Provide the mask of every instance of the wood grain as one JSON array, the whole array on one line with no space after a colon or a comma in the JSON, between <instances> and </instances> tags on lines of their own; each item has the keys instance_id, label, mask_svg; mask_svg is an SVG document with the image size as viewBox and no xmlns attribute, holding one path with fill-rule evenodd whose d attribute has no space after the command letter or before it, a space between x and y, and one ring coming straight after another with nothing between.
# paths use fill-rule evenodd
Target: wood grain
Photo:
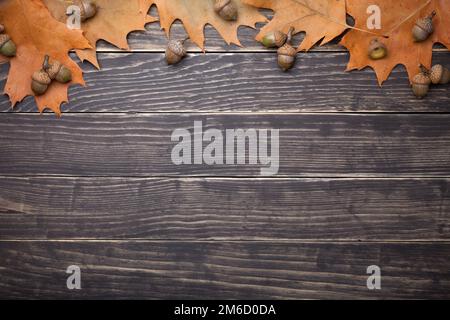
<instances>
[{"instance_id":1,"label":"wood grain","mask_svg":"<svg viewBox=\"0 0 450 320\"><path fill-rule=\"evenodd\" d=\"M262 299L275 298L306 299L323 298L329 299L392 298L437 299L450 297L450 244L423 243L419 244L391 243L348 243L242 242L123 242L100 241L88 242L40 242L30 241L26 242L0 242L1 257L0 264L2 279L0 283L0 298L6 298L73 299L84 298L197 299ZM78 291L66 290L66 268L74 264L80 266L82 273L82 289ZM371 265L379 265L382 271L381 290L371 291L366 288L366 268Z\"/></svg>"},{"instance_id":2,"label":"wood grain","mask_svg":"<svg viewBox=\"0 0 450 320\"><path fill-rule=\"evenodd\" d=\"M2 177L0 192L0 239L123 239L198 240L202 239L233 240L291 239L316 240L450 240L450 205L449 180L443 179L420 180L402 179L244 179L144 179L122 178L18 178Z\"/></svg>"},{"instance_id":3,"label":"wood grain","mask_svg":"<svg viewBox=\"0 0 450 320\"><path fill-rule=\"evenodd\" d=\"M97 71L87 63L83 64L88 88L73 87L70 91L70 104L64 106L65 115L59 121L52 115L37 116L35 105L29 97L12 111L7 96L0 96L0 298L77 299L83 298L260 299L280 298L301 299L340 299L379 298L450 299L450 227L449 218L450 91L447 85L433 88L426 100L413 99L405 70L398 66L383 88L379 88L372 70L344 73L349 54L336 42L300 55L298 65L286 75L277 69L274 50L263 49L254 39L257 30L241 27L239 34L244 47L227 46L214 29L207 26L206 56L188 42L189 57L177 67L166 67L162 59L167 39L157 24L147 25L147 31L132 33L129 37L132 53L125 53L100 41L98 51L103 70ZM192 128L194 120L202 120L207 128L280 128L280 176L260 180L260 166L174 166L170 159L172 130L179 128ZM74 263L82 268L82 291L66 290L66 268ZM368 291L366 268L373 264L382 267L382 291ZM448 51L435 47L434 63L448 64ZM183 26L176 24L172 29L174 38L184 38ZM0 66L0 87L5 85L8 66Z\"/></svg>"},{"instance_id":4,"label":"wood grain","mask_svg":"<svg viewBox=\"0 0 450 320\"><path fill-rule=\"evenodd\" d=\"M434 86L426 99L418 100L413 96L406 73L402 67L398 67L382 89L378 86L374 72L369 69L362 71L346 73L345 68L348 58L347 53L320 53L300 54L298 64L292 72L284 73L278 69L275 55L270 53L252 54L235 54L231 53L211 54L193 54L179 65L175 67L165 66L163 54L155 53L113 54L99 54L104 70L98 71L88 64L84 64L85 76L88 87L71 87L70 92L70 103L63 106L64 112L208 112L391 112L450 112L450 91L448 86ZM14 112L38 112L31 97L16 106ZM11 112L11 106L7 96L3 95L0 98L0 112ZM448 53L435 53L435 63L448 63ZM7 66L3 64L0 68L0 86L4 85L7 74Z\"/></svg>"},{"instance_id":5,"label":"wood grain","mask_svg":"<svg viewBox=\"0 0 450 320\"><path fill-rule=\"evenodd\" d=\"M0 176L32 175L109 176L147 177L160 176L249 176L260 177L262 165L174 165L171 159L172 148L178 143L171 141L172 131L181 128L193 130L194 121L202 121L204 130L215 128L223 132L227 129L280 129L280 167L278 176L297 177L429 177L450 175L450 163L447 158L450 153L450 115L444 114L439 115L337 114L318 115L314 114L261 114L257 115L223 114L67 114L60 120L56 120L53 115L44 116L21 114L4 114L0 119L0 144L2 148L0 167Z\"/></svg>"}]
</instances>

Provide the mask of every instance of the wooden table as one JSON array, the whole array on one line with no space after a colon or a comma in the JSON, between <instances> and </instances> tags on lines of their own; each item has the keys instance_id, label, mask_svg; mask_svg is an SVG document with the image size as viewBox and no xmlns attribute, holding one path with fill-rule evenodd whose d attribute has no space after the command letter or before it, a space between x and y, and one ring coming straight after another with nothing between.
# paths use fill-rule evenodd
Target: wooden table
<instances>
[{"instance_id":1,"label":"wooden table","mask_svg":"<svg viewBox=\"0 0 450 320\"><path fill-rule=\"evenodd\" d=\"M49 113L39 115L30 97L11 111L7 96L0 99L0 298L328 298L450 298L450 91L448 85L433 89L424 101L412 97L405 71L400 66L381 90L372 70L344 73L349 54L335 44L300 54L296 68L287 74L278 71L275 52L262 49L253 39L255 31L248 29L239 30L244 48L226 46L213 29L207 27L208 53L204 55L191 46L189 57L177 67L168 67L163 63L164 37L156 24L147 26L148 32L131 34L130 40L134 53L124 53L105 45L100 45L99 58L103 69L98 71L83 63L88 88L73 87L70 91L70 104L64 106L62 120ZM172 130L191 127L200 119L206 128L280 128L280 171L276 177L259 177L259 166L176 166L170 160ZM68 290L66 268L71 265L81 266L82 290ZM382 290L369 290L366 286L369 265L380 266L382 274ZM449 52L436 48L435 61L449 65ZM4 64L0 68L1 86L5 83L8 67ZM182 39L182 29L176 25L173 33Z\"/></svg>"}]
</instances>

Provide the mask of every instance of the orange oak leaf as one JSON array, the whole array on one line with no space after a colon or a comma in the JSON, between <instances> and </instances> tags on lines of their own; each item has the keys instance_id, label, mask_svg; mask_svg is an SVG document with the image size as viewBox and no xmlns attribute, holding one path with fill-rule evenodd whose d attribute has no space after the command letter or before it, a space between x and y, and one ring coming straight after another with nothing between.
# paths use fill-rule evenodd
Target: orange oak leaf
<instances>
[{"instance_id":1,"label":"orange oak leaf","mask_svg":"<svg viewBox=\"0 0 450 320\"><path fill-rule=\"evenodd\" d=\"M386 58L379 60L371 60L368 55L368 45L375 38L357 30L352 30L347 33L340 43L350 51L350 59L347 70L362 69L369 66L374 69L380 85L388 78L394 68L400 64L405 66L411 80L420 70L419 64L430 67L432 62L432 50L434 43L441 43L450 48L450 0L395 0L347 0L348 13L355 18L356 26L367 31L368 7L375 4L381 11L381 29L377 30L381 36L377 38L387 47L388 53ZM433 11L437 12L433 22L435 31L425 42L415 42L412 35L412 30L417 20L430 15Z\"/></svg>"},{"instance_id":2,"label":"orange oak leaf","mask_svg":"<svg viewBox=\"0 0 450 320\"><path fill-rule=\"evenodd\" d=\"M244 2L256 7L270 9L275 12L273 19L265 26L261 30L256 38L259 42L268 33L274 31L283 31L287 33L290 27L294 27L296 33L302 32L306 33L305 37L298 49L307 51L320 41L320 45L326 44L344 32L348 27L346 23L346 5L345 0L244 0Z\"/></svg>"},{"instance_id":3,"label":"orange oak leaf","mask_svg":"<svg viewBox=\"0 0 450 320\"><path fill-rule=\"evenodd\" d=\"M94 48L82 50L76 50L77 55L82 61L87 60L99 69L100 67L97 58L96 45L98 41L102 39L119 48L125 50L129 50L127 39L127 35L132 31L145 30L144 26L148 23L156 21L157 19L148 15L147 14L150 4L150 0L96 0L97 10L97 14L92 18L81 23L81 28L84 32L84 35L89 41ZM74 5L74 0L43 0L46 5L54 17L61 22L65 22L69 19L66 13L68 7Z\"/></svg>"},{"instance_id":4,"label":"orange oak leaf","mask_svg":"<svg viewBox=\"0 0 450 320\"><path fill-rule=\"evenodd\" d=\"M84 85L82 71L76 63L70 59L68 52L72 49L77 48L81 49L90 47L89 43L82 35L81 31L68 30L65 25L53 19L49 12L41 0L8 0L0 2L0 21L5 27L7 32L15 43L17 47L17 55L9 60L10 68L4 92L9 96L13 106L28 96L33 94L31 87L31 78L33 73L41 69L45 54L54 59L58 60L71 70L73 78L72 82L68 84L52 83L48 91L43 96L35 97L38 108L41 112L47 108L60 115L60 104L68 101L67 92L70 84L79 84Z\"/></svg>"},{"instance_id":5,"label":"orange oak leaf","mask_svg":"<svg viewBox=\"0 0 450 320\"><path fill-rule=\"evenodd\" d=\"M267 20L263 15L259 13L257 9L241 2L243 0L234 0L239 12L237 21L225 21L214 12L214 0L152 0L151 2L157 6L159 13L161 26L169 36L171 25L177 20L181 20L191 40L202 49L204 49L204 27L208 24L214 27L228 44L234 44L241 45L237 35L237 31L240 26L246 26L253 27L259 22L266 22Z\"/></svg>"}]
</instances>

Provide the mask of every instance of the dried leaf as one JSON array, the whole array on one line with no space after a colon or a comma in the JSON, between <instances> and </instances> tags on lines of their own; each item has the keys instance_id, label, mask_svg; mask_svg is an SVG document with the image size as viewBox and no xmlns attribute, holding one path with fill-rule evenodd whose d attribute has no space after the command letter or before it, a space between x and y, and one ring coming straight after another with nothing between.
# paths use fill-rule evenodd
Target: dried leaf
<instances>
[{"instance_id":1,"label":"dried leaf","mask_svg":"<svg viewBox=\"0 0 450 320\"><path fill-rule=\"evenodd\" d=\"M244 0L244 2L256 7L270 9L275 12L273 19L265 26L261 30L256 39L260 41L266 33L277 30L287 32L290 27L294 27L296 33L303 32L307 33L298 50L310 50L317 42L323 45L329 42L341 34L347 29L345 0Z\"/></svg>"},{"instance_id":2,"label":"dried leaf","mask_svg":"<svg viewBox=\"0 0 450 320\"><path fill-rule=\"evenodd\" d=\"M152 0L152 3L156 5L158 9L162 28L163 28L169 36L171 26L177 19L181 20L191 40L202 49L204 49L204 27L208 24L212 25L220 34L228 44L235 43L233 44L241 45L237 35L239 26L245 26L254 27L257 22L267 22L266 18L253 7L242 3L242 0L234 0L238 8L239 12L238 20L233 22L225 21L214 12L214 0Z\"/></svg>"},{"instance_id":3,"label":"dried leaf","mask_svg":"<svg viewBox=\"0 0 450 320\"><path fill-rule=\"evenodd\" d=\"M410 80L419 72L419 64L431 67L433 44L439 42L450 48L450 1L446 0L399 0L395 1L389 0L347 0L348 13L355 18L357 27L367 30L367 9L369 5L378 5L381 10L382 29L377 31L390 38L379 37L379 40L385 44L388 50L388 55L385 59L373 61L368 56L368 47L370 42L374 37L353 29L340 41L350 52L350 59L347 70L362 69L368 66L375 70L380 85L387 79L395 66L401 64L406 67ZM417 19L428 16L435 10L437 14L433 20L435 31L426 41L420 43L414 42L412 35L412 29Z\"/></svg>"},{"instance_id":4,"label":"dried leaf","mask_svg":"<svg viewBox=\"0 0 450 320\"><path fill-rule=\"evenodd\" d=\"M123 50L130 50L127 41L127 36L131 31L145 30L144 26L148 23L156 21L157 19L148 15L147 14L150 4L150 0L95 0L98 7L98 11L95 17L86 21L81 24L81 28L84 32L85 37L87 38L93 47L92 49L76 50L77 54L82 61L87 60L98 68L100 68L96 53L96 45L99 40L104 40ZM73 0L43 0L54 17L61 22L66 22L67 18L66 14L67 8L73 4Z\"/></svg>"},{"instance_id":5,"label":"dried leaf","mask_svg":"<svg viewBox=\"0 0 450 320\"><path fill-rule=\"evenodd\" d=\"M35 98L39 111L48 108L60 115L60 105L68 100L67 93L70 84L84 84L82 71L76 63L70 59L68 52L72 49L77 48L81 49L90 47L88 42L82 35L81 31L70 30L63 24L53 18L41 0L9 0L0 2L0 20L17 46L17 56L10 59L10 69L4 92L9 96L13 106L29 95L33 95L31 88L31 77L34 72L41 69L45 54L54 59L58 60L72 71L73 79L71 83L67 84L53 83L45 95Z\"/></svg>"}]
</instances>

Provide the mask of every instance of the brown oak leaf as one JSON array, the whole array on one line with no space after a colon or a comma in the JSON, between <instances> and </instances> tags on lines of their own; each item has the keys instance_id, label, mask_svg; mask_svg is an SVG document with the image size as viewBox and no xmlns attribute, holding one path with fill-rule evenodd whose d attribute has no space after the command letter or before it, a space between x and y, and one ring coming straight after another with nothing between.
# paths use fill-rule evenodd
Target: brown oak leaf
<instances>
[{"instance_id":1,"label":"brown oak leaf","mask_svg":"<svg viewBox=\"0 0 450 320\"><path fill-rule=\"evenodd\" d=\"M217 15L214 10L214 0L152 0L151 2L157 6L159 13L161 26L169 36L171 25L177 20L181 20L191 40L202 49L204 49L204 27L208 24L214 27L228 44L234 44L241 45L237 34L239 26L245 26L253 27L259 22L266 22L267 20L263 15L259 13L257 9L242 2L242 0L234 0L238 8L239 13L237 21L230 22L224 20Z\"/></svg>"},{"instance_id":2,"label":"brown oak leaf","mask_svg":"<svg viewBox=\"0 0 450 320\"><path fill-rule=\"evenodd\" d=\"M81 28L84 32L84 36L88 39L93 48L82 50L76 50L78 57L83 61L87 60L99 69L100 67L97 58L96 45L99 40L104 40L117 47L124 50L130 50L127 40L127 36L131 31L145 30L144 26L148 23L156 21L157 19L148 15L147 14L150 4L150 0L96 0L95 2L98 8L96 16L81 23ZM66 22L68 18L66 14L67 8L74 4L73 0L43 0L46 5L54 17L61 22Z\"/></svg>"},{"instance_id":3,"label":"brown oak leaf","mask_svg":"<svg viewBox=\"0 0 450 320\"><path fill-rule=\"evenodd\" d=\"M41 69L45 54L54 59L58 60L72 71L73 79L71 83L67 84L53 83L44 96L35 97L39 112L48 108L60 115L60 105L68 100L67 94L68 88L71 84L79 84L84 85L82 71L76 63L70 59L68 52L72 49L76 48L80 49L89 48L89 44L80 31L70 30L63 24L53 18L41 0L8 0L0 2L0 21L5 27L7 32L15 43L17 47L17 55L9 60L10 68L4 92L9 96L13 106L28 96L33 94L31 87L31 78L33 73Z\"/></svg>"},{"instance_id":4,"label":"brown oak leaf","mask_svg":"<svg viewBox=\"0 0 450 320\"><path fill-rule=\"evenodd\" d=\"M244 2L256 7L270 9L274 11L274 17L267 25L262 28L256 38L259 42L268 32L279 30L287 33L290 27L294 27L296 33L302 32L306 33L305 37L298 49L307 51L320 41L320 45L326 44L344 32L348 27L346 23L346 7L345 0L244 0Z\"/></svg>"},{"instance_id":5,"label":"brown oak leaf","mask_svg":"<svg viewBox=\"0 0 450 320\"><path fill-rule=\"evenodd\" d=\"M371 60L368 55L368 45L375 36L369 36L365 33L357 30L352 30L347 33L340 43L350 51L350 59L347 70L362 69L369 66L374 69L380 85L388 78L394 68L400 64L406 67L410 80L418 73L420 64L430 68L432 61L432 50L434 43L441 43L450 48L450 0L395 0L347 0L348 13L355 18L356 26L367 31L368 5L377 5L381 10L381 29L376 31L380 33L379 41L386 45L388 52L387 57L381 60ZM436 14L433 20L435 31L426 41L418 43L413 40L412 30L417 20L430 15L434 10Z\"/></svg>"}]
</instances>

